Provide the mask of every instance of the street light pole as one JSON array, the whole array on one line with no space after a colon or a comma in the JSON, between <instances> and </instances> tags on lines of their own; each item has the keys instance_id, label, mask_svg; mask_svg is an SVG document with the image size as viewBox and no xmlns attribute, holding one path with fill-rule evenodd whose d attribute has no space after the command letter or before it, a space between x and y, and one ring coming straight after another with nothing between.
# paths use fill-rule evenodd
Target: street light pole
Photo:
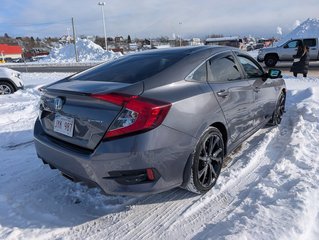
<instances>
[{"instance_id":1,"label":"street light pole","mask_svg":"<svg viewBox=\"0 0 319 240\"><path fill-rule=\"evenodd\" d=\"M107 42L106 33L106 29L105 18L104 11L104 7L106 3L104 2L98 2L98 5L101 6L102 15L103 19L104 34L105 42L105 49L108 50Z\"/></svg>"},{"instance_id":2,"label":"street light pole","mask_svg":"<svg viewBox=\"0 0 319 240\"><path fill-rule=\"evenodd\" d=\"M180 28L180 37L179 35L180 39L179 38L180 41L180 48L182 45L182 41L181 34L181 30L182 22L179 22Z\"/></svg>"}]
</instances>

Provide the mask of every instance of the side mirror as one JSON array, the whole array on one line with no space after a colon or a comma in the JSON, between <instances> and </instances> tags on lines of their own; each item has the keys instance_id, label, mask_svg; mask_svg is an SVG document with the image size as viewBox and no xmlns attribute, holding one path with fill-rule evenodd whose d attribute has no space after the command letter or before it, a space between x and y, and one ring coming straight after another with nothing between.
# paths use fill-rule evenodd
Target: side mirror
<instances>
[{"instance_id":1,"label":"side mirror","mask_svg":"<svg viewBox=\"0 0 319 240\"><path fill-rule=\"evenodd\" d=\"M270 69L269 68L268 73L266 73L262 76L262 80L265 81L269 78L271 79L282 78L281 71L277 69Z\"/></svg>"},{"instance_id":2,"label":"side mirror","mask_svg":"<svg viewBox=\"0 0 319 240\"><path fill-rule=\"evenodd\" d=\"M268 72L268 78L273 79L280 78L282 77L281 72L280 70L276 69L269 69Z\"/></svg>"}]
</instances>

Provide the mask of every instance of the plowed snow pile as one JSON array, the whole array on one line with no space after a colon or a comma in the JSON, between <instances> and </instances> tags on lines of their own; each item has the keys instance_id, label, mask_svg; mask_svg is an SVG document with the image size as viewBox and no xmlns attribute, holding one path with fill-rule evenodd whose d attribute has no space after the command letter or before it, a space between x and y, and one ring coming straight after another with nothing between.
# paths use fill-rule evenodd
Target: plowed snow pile
<instances>
[{"instance_id":1,"label":"plowed snow pile","mask_svg":"<svg viewBox=\"0 0 319 240\"><path fill-rule=\"evenodd\" d=\"M112 51L105 51L102 47L87 39L78 39L76 45L77 46L78 58L80 62L94 62L107 61L115 59L121 56L121 53L115 53ZM52 49L49 55L45 58L40 61L42 62L52 62L56 63L75 62L75 55L74 44L67 44L65 45L61 45L58 47Z\"/></svg>"},{"instance_id":2,"label":"plowed snow pile","mask_svg":"<svg viewBox=\"0 0 319 240\"><path fill-rule=\"evenodd\" d=\"M58 171L51 170L38 159L33 144L32 129L37 113L37 102L39 98L38 86L65 77L66 74L25 73L23 77L27 88L10 96L0 96L0 239L134 239L259 239L285 239L290 240L297 239L318 240L319 230L319 78L295 78L285 77L288 87L286 113L280 126L276 128L263 128L250 138L231 156L231 160L223 170L217 185L204 196L198 196L180 189L175 189L164 193L143 197L106 196L100 193L98 189L93 189L71 182L60 175Z\"/></svg>"}]
</instances>

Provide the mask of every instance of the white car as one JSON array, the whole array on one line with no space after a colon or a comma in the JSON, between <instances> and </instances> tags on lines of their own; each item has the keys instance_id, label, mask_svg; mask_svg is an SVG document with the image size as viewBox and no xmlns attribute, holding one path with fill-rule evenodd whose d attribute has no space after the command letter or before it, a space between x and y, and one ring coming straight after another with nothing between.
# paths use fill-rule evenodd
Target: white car
<instances>
[{"instance_id":1,"label":"white car","mask_svg":"<svg viewBox=\"0 0 319 240\"><path fill-rule=\"evenodd\" d=\"M24 87L23 81L22 81L21 77L21 73L17 71L8 68L2 67L0 67L0 95L11 94L20 89L23 89Z\"/></svg>"}]
</instances>

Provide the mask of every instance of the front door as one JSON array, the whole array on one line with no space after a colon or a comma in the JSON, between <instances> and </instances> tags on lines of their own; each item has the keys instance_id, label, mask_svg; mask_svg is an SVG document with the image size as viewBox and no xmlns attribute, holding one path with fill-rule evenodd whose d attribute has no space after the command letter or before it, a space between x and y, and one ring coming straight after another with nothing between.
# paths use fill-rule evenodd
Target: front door
<instances>
[{"instance_id":1,"label":"front door","mask_svg":"<svg viewBox=\"0 0 319 240\"><path fill-rule=\"evenodd\" d=\"M296 55L297 53L298 47L301 43L301 40L294 40L290 41L285 44L284 45L281 50L280 59L281 60L293 60L293 55Z\"/></svg>"},{"instance_id":2,"label":"front door","mask_svg":"<svg viewBox=\"0 0 319 240\"><path fill-rule=\"evenodd\" d=\"M252 111L254 102L254 96L251 85L244 79L239 66L234 57L231 51L216 56L209 60L209 68L208 81L224 114L228 127L229 133L231 137L231 142L235 142L254 128L254 112Z\"/></svg>"},{"instance_id":3,"label":"front door","mask_svg":"<svg viewBox=\"0 0 319 240\"><path fill-rule=\"evenodd\" d=\"M265 120L270 118L272 116L276 102L273 100L276 99L276 91L272 85L272 81L264 81L263 76L264 72L262 68L255 60L248 56L238 53L237 52L237 57L244 71L245 77L250 84L253 90L254 94L254 98L255 126L257 127L265 122Z\"/></svg>"}]
</instances>

